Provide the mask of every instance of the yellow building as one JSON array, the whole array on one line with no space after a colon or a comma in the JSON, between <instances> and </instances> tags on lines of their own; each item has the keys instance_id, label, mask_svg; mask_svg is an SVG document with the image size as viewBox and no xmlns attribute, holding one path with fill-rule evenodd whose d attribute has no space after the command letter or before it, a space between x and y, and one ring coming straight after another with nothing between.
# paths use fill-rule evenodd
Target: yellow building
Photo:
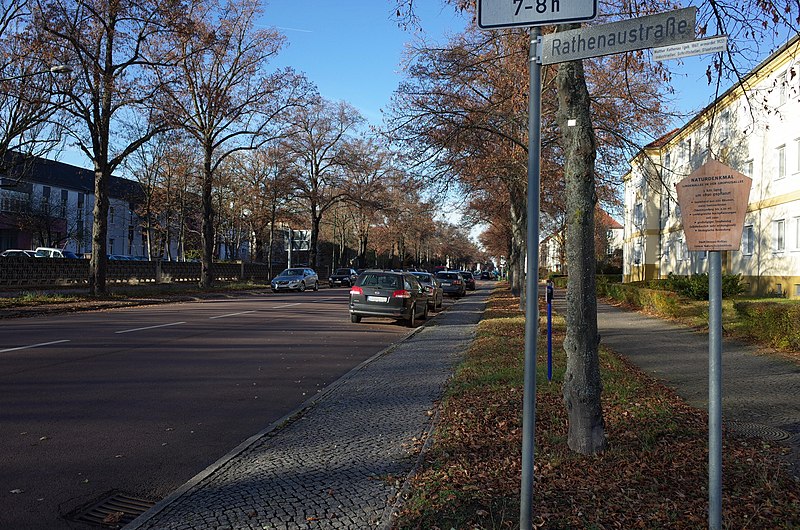
<instances>
[{"instance_id":1,"label":"yellow building","mask_svg":"<svg viewBox=\"0 0 800 530\"><path fill-rule=\"evenodd\" d=\"M686 275L708 272L707 253L687 251L675 188L676 184L711 158L715 159L751 177L753 181L740 250L723 252L723 273L741 274L752 295L776 295L800 299L800 37L795 37L682 127L671 132L647 146L631 161L631 169L625 176L624 261L623 278L625 282L663 278L669 274Z\"/></svg>"}]
</instances>

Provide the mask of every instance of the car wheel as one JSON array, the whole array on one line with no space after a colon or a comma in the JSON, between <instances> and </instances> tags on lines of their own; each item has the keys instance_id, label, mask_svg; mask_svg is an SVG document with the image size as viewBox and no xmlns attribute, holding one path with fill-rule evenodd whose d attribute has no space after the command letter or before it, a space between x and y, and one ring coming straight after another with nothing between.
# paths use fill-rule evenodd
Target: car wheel
<instances>
[{"instance_id":1,"label":"car wheel","mask_svg":"<svg viewBox=\"0 0 800 530\"><path fill-rule=\"evenodd\" d=\"M427 320L428 316L428 304L426 303L423 310L422 317L423 320Z\"/></svg>"},{"instance_id":2,"label":"car wheel","mask_svg":"<svg viewBox=\"0 0 800 530\"><path fill-rule=\"evenodd\" d=\"M315 282L313 290L315 291L319 291L319 283L317 282Z\"/></svg>"},{"instance_id":3,"label":"car wheel","mask_svg":"<svg viewBox=\"0 0 800 530\"><path fill-rule=\"evenodd\" d=\"M301 283L298 289L300 293L301 292L304 292L306 288L305 282L301 282Z\"/></svg>"},{"instance_id":4,"label":"car wheel","mask_svg":"<svg viewBox=\"0 0 800 530\"><path fill-rule=\"evenodd\" d=\"M408 326L412 328L415 327L416 323L416 306L415 304L411 306L410 316L408 322Z\"/></svg>"},{"instance_id":5,"label":"car wheel","mask_svg":"<svg viewBox=\"0 0 800 530\"><path fill-rule=\"evenodd\" d=\"M360 323L362 318L360 315L355 314L351 314L351 322L354 323Z\"/></svg>"}]
</instances>

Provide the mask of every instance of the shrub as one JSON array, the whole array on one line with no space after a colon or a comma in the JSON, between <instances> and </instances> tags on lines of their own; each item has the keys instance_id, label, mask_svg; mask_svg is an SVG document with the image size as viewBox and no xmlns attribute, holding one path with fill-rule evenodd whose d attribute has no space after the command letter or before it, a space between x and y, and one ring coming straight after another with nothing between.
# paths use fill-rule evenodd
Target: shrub
<instances>
[{"instance_id":1,"label":"shrub","mask_svg":"<svg viewBox=\"0 0 800 530\"><path fill-rule=\"evenodd\" d=\"M742 332L773 347L783 349L800 350L800 304L755 301L735 302L734 307L740 319Z\"/></svg>"},{"instance_id":2,"label":"shrub","mask_svg":"<svg viewBox=\"0 0 800 530\"><path fill-rule=\"evenodd\" d=\"M676 292L694 300L707 300L709 296L709 279L708 274L699 274L688 276L677 276L670 272L666 280L660 281L665 289ZM741 275L722 274L722 294L723 298L728 298L736 296L745 291L741 281Z\"/></svg>"},{"instance_id":3,"label":"shrub","mask_svg":"<svg viewBox=\"0 0 800 530\"><path fill-rule=\"evenodd\" d=\"M679 294L671 291L644 288L637 285L597 281L597 296L609 297L618 301L626 303L634 307L652 311L672 317L678 317L685 311Z\"/></svg>"}]
</instances>

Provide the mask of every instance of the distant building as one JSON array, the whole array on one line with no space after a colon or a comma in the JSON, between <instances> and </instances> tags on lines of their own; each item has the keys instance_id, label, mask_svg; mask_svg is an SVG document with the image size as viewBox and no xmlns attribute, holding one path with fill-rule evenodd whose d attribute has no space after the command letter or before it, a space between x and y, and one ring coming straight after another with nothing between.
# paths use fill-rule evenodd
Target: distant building
<instances>
[{"instance_id":1,"label":"distant building","mask_svg":"<svg viewBox=\"0 0 800 530\"><path fill-rule=\"evenodd\" d=\"M662 278L669 274L686 275L708 272L707 252L688 252L674 186L712 157L753 179L740 250L722 252L724 273L741 274L751 295L777 295L800 299L800 62L800 37L795 37L683 126L645 147L631 162L631 169L624 179L624 282Z\"/></svg>"},{"instance_id":2,"label":"distant building","mask_svg":"<svg viewBox=\"0 0 800 530\"><path fill-rule=\"evenodd\" d=\"M91 241L94 201L94 171L46 159L36 158L0 177L0 250L12 248L31 249L39 246L66 249L80 254L91 252ZM110 181L110 204L108 218L108 253L129 256L147 256L146 245L136 207L144 196L139 182L113 176Z\"/></svg>"},{"instance_id":3,"label":"distant building","mask_svg":"<svg viewBox=\"0 0 800 530\"><path fill-rule=\"evenodd\" d=\"M615 265L618 271L622 263L622 258L624 234L624 226L599 207L595 210L596 239L596 258L600 267L606 264ZM566 253L566 231L561 229L545 237L540 244L540 267L550 272L567 274Z\"/></svg>"}]
</instances>

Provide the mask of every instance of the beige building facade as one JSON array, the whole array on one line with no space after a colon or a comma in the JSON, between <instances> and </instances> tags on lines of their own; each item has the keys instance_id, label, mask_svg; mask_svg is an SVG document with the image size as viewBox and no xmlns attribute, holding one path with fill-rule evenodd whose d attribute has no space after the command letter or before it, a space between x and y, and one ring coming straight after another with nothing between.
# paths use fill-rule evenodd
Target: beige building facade
<instances>
[{"instance_id":1,"label":"beige building facade","mask_svg":"<svg viewBox=\"0 0 800 530\"><path fill-rule=\"evenodd\" d=\"M723 272L741 275L750 295L775 295L800 300L800 37L795 37L681 128L673 131L644 148L631 162L631 168L624 178L624 255L623 280L627 282L663 278L671 274L688 275L708 272L707 253L687 250L675 185L710 159L715 159L753 179L740 247L736 250L722 252Z\"/></svg>"}]
</instances>

